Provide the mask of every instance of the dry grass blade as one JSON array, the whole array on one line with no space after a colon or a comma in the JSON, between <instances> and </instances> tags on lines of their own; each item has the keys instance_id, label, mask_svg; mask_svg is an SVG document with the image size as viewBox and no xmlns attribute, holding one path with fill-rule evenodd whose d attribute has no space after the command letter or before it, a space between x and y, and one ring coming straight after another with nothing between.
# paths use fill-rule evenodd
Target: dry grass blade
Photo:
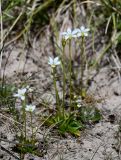
<instances>
[{"instance_id":1,"label":"dry grass blade","mask_svg":"<svg viewBox=\"0 0 121 160\"><path fill-rule=\"evenodd\" d=\"M21 159L17 157L17 156L7 149L0 145L0 149L4 151L10 155L11 156L17 159L18 160L19 160Z\"/></svg>"},{"instance_id":2,"label":"dry grass blade","mask_svg":"<svg viewBox=\"0 0 121 160\"><path fill-rule=\"evenodd\" d=\"M3 38L4 34L3 36L3 22L2 9L2 5L1 7L2 1L0 0L0 32L1 30L0 38L1 42L0 43L0 51L1 49L0 56L0 78L1 76L1 70L2 64L3 50L3 40L4 42Z\"/></svg>"}]
</instances>

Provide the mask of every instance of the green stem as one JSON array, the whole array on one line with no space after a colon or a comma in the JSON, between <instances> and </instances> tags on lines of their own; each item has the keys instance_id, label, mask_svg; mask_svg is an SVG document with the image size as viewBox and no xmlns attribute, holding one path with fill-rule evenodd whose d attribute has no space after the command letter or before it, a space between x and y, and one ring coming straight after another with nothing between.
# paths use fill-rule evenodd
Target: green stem
<instances>
[{"instance_id":1,"label":"green stem","mask_svg":"<svg viewBox=\"0 0 121 160\"><path fill-rule=\"evenodd\" d=\"M26 140L26 112L25 114L25 142Z\"/></svg>"},{"instance_id":2,"label":"green stem","mask_svg":"<svg viewBox=\"0 0 121 160\"><path fill-rule=\"evenodd\" d=\"M31 125L32 137L32 143L33 145L34 136L33 131L33 127L32 118L33 120L32 112L30 112L31 121Z\"/></svg>"},{"instance_id":3,"label":"green stem","mask_svg":"<svg viewBox=\"0 0 121 160\"><path fill-rule=\"evenodd\" d=\"M83 96L83 92L84 86L83 81L85 66L84 68L85 64L85 58L86 60L85 53L85 47L84 40L84 36L82 36L81 49L81 56L80 54L81 62L81 77L80 82L81 92L81 96Z\"/></svg>"},{"instance_id":4,"label":"green stem","mask_svg":"<svg viewBox=\"0 0 121 160\"><path fill-rule=\"evenodd\" d=\"M65 44L63 47L63 119L64 117L64 112L65 98L65 89L66 81L66 77L65 72L66 74L65 67Z\"/></svg>"},{"instance_id":5,"label":"green stem","mask_svg":"<svg viewBox=\"0 0 121 160\"><path fill-rule=\"evenodd\" d=\"M54 87L55 89L56 97L57 111L59 113L60 113L59 102L59 96L56 83L55 71L56 73L55 69L57 68L53 67L53 74L52 72L53 76Z\"/></svg>"},{"instance_id":6,"label":"green stem","mask_svg":"<svg viewBox=\"0 0 121 160\"><path fill-rule=\"evenodd\" d=\"M24 136L26 142L26 114L25 108L26 106L26 101L25 99L22 103L23 118L24 128L24 134L23 134L25 137Z\"/></svg>"},{"instance_id":7,"label":"green stem","mask_svg":"<svg viewBox=\"0 0 121 160\"><path fill-rule=\"evenodd\" d=\"M77 4L76 0L73 0L73 26L74 28L77 23L77 19L76 16L77 18L76 13L76 2Z\"/></svg>"},{"instance_id":8,"label":"green stem","mask_svg":"<svg viewBox=\"0 0 121 160\"><path fill-rule=\"evenodd\" d=\"M71 106L71 102L72 104L71 100L71 96L72 88L71 79L72 69L72 65L71 60L72 62L71 51L71 39L69 39L69 61L70 59L69 66L69 75L70 73L69 77L69 81L70 93L70 108Z\"/></svg>"}]
</instances>

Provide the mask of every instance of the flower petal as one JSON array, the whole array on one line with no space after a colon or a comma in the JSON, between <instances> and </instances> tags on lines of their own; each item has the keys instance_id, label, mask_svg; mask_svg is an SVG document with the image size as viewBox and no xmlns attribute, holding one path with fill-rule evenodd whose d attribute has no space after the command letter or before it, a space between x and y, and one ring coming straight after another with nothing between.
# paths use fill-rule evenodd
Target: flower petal
<instances>
[{"instance_id":1,"label":"flower petal","mask_svg":"<svg viewBox=\"0 0 121 160\"><path fill-rule=\"evenodd\" d=\"M67 30L67 34L68 32L69 34L72 33L71 28L68 28Z\"/></svg>"},{"instance_id":2,"label":"flower petal","mask_svg":"<svg viewBox=\"0 0 121 160\"><path fill-rule=\"evenodd\" d=\"M82 33L80 31L77 35L77 37L83 36L82 35Z\"/></svg>"},{"instance_id":3,"label":"flower petal","mask_svg":"<svg viewBox=\"0 0 121 160\"><path fill-rule=\"evenodd\" d=\"M62 32L61 35L67 35L67 32Z\"/></svg>"},{"instance_id":4,"label":"flower petal","mask_svg":"<svg viewBox=\"0 0 121 160\"><path fill-rule=\"evenodd\" d=\"M52 65L53 64L53 60L50 56L49 59L48 64Z\"/></svg>"},{"instance_id":5,"label":"flower petal","mask_svg":"<svg viewBox=\"0 0 121 160\"><path fill-rule=\"evenodd\" d=\"M65 35L64 39L65 37L65 40L69 39L69 35Z\"/></svg>"},{"instance_id":6,"label":"flower petal","mask_svg":"<svg viewBox=\"0 0 121 160\"><path fill-rule=\"evenodd\" d=\"M72 32L72 34L76 34L81 31L79 30L81 29L76 28L78 29L74 29Z\"/></svg>"},{"instance_id":7,"label":"flower petal","mask_svg":"<svg viewBox=\"0 0 121 160\"><path fill-rule=\"evenodd\" d=\"M21 96L21 98L20 96L21 100L25 100L25 96Z\"/></svg>"},{"instance_id":8,"label":"flower petal","mask_svg":"<svg viewBox=\"0 0 121 160\"><path fill-rule=\"evenodd\" d=\"M55 57L57 58L54 58L54 62L55 64L58 60L59 62L59 57Z\"/></svg>"},{"instance_id":9,"label":"flower petal","mask_svg":"<svg viewBox=\"0 0 121 160\"><path fill-rule=\"evenodd\" d=\"M25 94L25 93L27 89L25 88L21 89L18 89L18 93L19 95L24 94Z\"/></svg>"},{"instance_id":10,"label":"flower petal","mask_svg":"<svg viewBox=\"0 0 121 160\"><path fill-rule=\"evenodd\" d=\"M29 112L33 112L35 110L36 106L34 105L26 105L26 106L25 110Z\"/></svg>"},{"instance_id":11,"label":"flower petal","mask_svg":"<svg viewBox=\"0 0 121 160\"><path fill-rule=\"evenodd\" d=\"M91 29L87 28L86 27L85 32L89 32L90 30Z\"/></svg>"},{"instance_id":12,"label":"flower petal","mask_svg":"<svg viewBox=\"0 0 121 160\"><path fill-rule=\"evenodd\" d=\"M84 25L83 27L82 25L80 28L81 31L84 31L85 29Z\"/></svg>"},{"instance_id":13,"label":"flower petal","mask_svg":"<svg viewBox=\"0 0 121 160\"><path fill-rule=\"evenodd\" d=\"M55 63L57 64L55 65L60 65L62 63L59 61Z\"/></svg>"},{"instance_id":14,"label":"flower petal","mask_svg":"<svg viewBox=\"0 0 121 160\"><path fill-rule=\"evenodd\" d=\"M78 37L77 34L73 34L72 38L73 37L74 38Z\"/></svg>"},{"instance_id":15,"label":"flower petal","mask_svg":"<svg viewBox=\"0 0 121 160\"><path fill-rule=\"evenodd\" d=\"M56 57L54 60L54 64L57 65L59 65L60 64L59 57Z\"/></svg>"},{"instance_id":16,"label":"flower petal","mask_svg":"<svg viewBox=\"0 0 121 160\"><path fill-rule=\"evenodd\" d=\"M19 94L15 94L12 96L16 97L19 97Z\"/></svg>"},{"instance_id":17,"label":"flower petal","mask_svg":"<svg viewBox=\"0 0 121 160\"><path fill-rule=\"evenodd\" d=\"M84 33L84 37L85 35L87 38L88 34L89 33Z\"/></svg>"}]
</instances>

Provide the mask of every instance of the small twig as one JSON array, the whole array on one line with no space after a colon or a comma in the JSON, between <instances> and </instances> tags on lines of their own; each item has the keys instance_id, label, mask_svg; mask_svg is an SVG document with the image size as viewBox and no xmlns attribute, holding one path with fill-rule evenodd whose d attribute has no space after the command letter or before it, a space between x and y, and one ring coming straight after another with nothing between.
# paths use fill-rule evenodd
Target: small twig
<instances>
[{"instance_id":1,"label":"small twig","mask_svg":"<svg viewBox=\"0 0 121 160\"><path fill-rule=\"evenodd\" d=\"M90 160L93 160L94 157L102 144L101 142L100 144L97 148L93 155L92 156Z\"/></svg>"},{"instance_id":2,"label":"small twig","mask_svg":"<svg viewBox=\"0 0 121 160\"><path fill-rule=\"evenodd\" d=\"M17 156L13 154L13 153L2 146L0 144L0 149L6 152L10 155L18 160L20 160Z\"/></svg>"}]
</instances>

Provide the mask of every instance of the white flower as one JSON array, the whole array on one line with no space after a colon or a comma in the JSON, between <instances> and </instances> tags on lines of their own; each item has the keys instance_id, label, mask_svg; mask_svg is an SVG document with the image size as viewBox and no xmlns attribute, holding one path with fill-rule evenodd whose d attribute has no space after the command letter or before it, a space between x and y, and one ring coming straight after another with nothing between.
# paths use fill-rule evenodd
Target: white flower
<instances>
[{"instance_id":1,"label":"white flower","mask_svg":"<svg viewBox=\"0 0 121 160\"><path fill-rule=\"evenodd\" d=\"M63 35L65 40L77 37L77 31L76 30L72 31L69 27L66 32L60 33Z\"/></svg>"},{"instance_id":2,"label":"white flower","mask_svg":"<svg viewBox=\"0 0 121 160\"><path fill-rule=\"evenodd\" d=\"M17 97L21 99L21 100L25 100L25 94L27 90L28 89L24 88L22 89L18 89L18 93L13 95L15 96L13 97Z\"/></svg>"},{"instance_id":3,"label":"white flower","mask_svg":"<svg viewBox=\"0 0 121 160\"><path fill-rule=\"evenodd\" d=\"M31 87L28 85L27 84L26 89L29 89Z\"/></svg>"},{"instance_id":4,"label":"white flower","mask_svg":"<svg viewBox=\"0 0 121 160\"><path fill-rule=\"evenodd\" d=\"M26 105L26 106L25 110L29 112L33 112L35 110L36 106L34 105Z\"/></svg>"},{"instance_id":5,"label":"white flower","mask_svg":"<svg viewBox=\"0 0 121 160\"><path fill-rule=\"evenodd\" d=\"M49 58L48 64L50 64L52 68L53 67L54 67L61 64L60 60L59 62L59 57L57 57L53 59L50 57Z\"/></svg>"},{"instance_id":6,"label":"white flower","mask_svg":"<svg viewBox=\"0 0 121 160\"><path fill-rule=\"evenodd\" d=\"M87 116L87 111L84 111L84 115Z\"/></svg>"},{"instance_id":7,"label":"white flower","mask_svg":"<svg viewBox=\"0 0 121 160\"><path fill-rule=\"evenodd\" d=\"M88 36L88 32L91 30L88 28L83 27L85 26L81 26L78 30L78 28L74 30L77 37L83 36L87 37L85 36Z\"/></svg>"},{"instance_id":8,"label":"white flower","mask_svg":"<svg viewBox=\"0 0 121 160\"><path fill-rule=\"evenodd\" d=\"M82 106L79 102L77 105L78 109L79 108Z\"/></svg>"},{"instance_id":9,"label":"white flower","mask_svg":"<svg viewBox=\"0 0 121 160\"><path fill-rule=\"evenodd\" d=\"M28 86L27 84L26 89L30 92L34 91L32 90L34 89L30 88L29 84Z\"/></svg>"}]
</instances>

